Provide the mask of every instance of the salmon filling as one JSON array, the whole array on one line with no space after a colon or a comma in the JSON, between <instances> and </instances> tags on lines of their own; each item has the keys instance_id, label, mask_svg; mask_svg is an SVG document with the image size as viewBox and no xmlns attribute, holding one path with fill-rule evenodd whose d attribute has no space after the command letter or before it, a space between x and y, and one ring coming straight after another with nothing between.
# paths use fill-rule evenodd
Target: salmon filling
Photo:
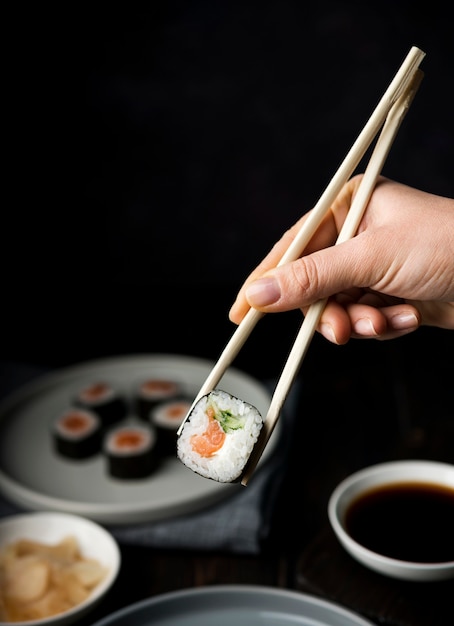
<instances>
[{"instance_id":1,"label":"salmon filling","mask_svg":"<svg viewBox=\"0 0 454 626\"><path fill-rule=\"evenodd\" d=\"M208 428L201 434L194 434L190 439L192 450L202 457L209 457L213 455L221 449L224 443L226 435L219 422L215 417L215 412L213 407L208 407L206 414L208 418Z\"/></svg>"}]
</instances>

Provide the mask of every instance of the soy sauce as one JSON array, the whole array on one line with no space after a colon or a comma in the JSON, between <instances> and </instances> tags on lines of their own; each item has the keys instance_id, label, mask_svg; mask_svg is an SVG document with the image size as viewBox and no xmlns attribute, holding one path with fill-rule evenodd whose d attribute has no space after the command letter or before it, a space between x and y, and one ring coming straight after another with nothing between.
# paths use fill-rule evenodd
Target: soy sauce
<instances>
[{"instance_id":1,"label":"soy sauce","mask_svg":"<svg viewBox=\"0 0 454 626\"><path fill-rule=\"evenodd\" d=\"M351 504L346 513L346 528L351 537L364 547L388 557L407 561L429 563L454 561L454 489L440 485L415 482L405 482L373 488L361 495Z\"/></svg>"}]
</instances>

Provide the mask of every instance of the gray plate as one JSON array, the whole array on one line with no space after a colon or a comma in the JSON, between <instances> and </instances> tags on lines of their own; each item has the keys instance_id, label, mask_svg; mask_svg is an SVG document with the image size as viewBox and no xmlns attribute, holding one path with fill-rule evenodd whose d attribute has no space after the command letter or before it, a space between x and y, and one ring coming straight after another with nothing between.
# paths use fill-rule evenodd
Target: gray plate
<instances>
[{"instance_id":1,"label":"gray plate","mask_svg":"<svg viewBox=\"0 0 454 626\"><path fill-rule=\"evenodd\" d=\"M130 399L137 384L146 377L165 377L179 380L188 395L194 398L214 365L209 361L188 356L156 354L118 357L93 361L60 370L26 385L6 398L0 406L0 491L14 503L31 510L53 510L82 515L100 523L113 524L126 524L158 520L194 512L232 495L244 487L238 484L224 484L203 478L190 470L176 458L170 458L147 479L122 481L109 478L102 455L82 461L65 460L54 452L50 435L50 424L78 390L94 380L106 379ZM257 380L234 368L228 368L218 387L253 404L265 416L270 402L269 390ZM272 452L277 437L273 432L272 440L265 451L262 461Z\"/></svg>"},{"instance_id":2,"label":"gray plate","mask_svg":"<svg viewBox=\"0 0 454 626\"><path fill-rule=\"evenodd\" d=\"M131 605L97 622L93 626L230 626L285 626L291 625L306 626L373 626L372 623L337 605L299 592L261 586L223 585L198 588L168 593Z\"/></svg>"}]
</instances>

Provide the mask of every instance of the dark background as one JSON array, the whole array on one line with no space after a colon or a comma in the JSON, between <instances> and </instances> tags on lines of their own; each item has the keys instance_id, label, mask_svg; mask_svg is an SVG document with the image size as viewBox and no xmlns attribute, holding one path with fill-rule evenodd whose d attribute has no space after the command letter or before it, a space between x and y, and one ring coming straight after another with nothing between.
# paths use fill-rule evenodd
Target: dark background
<instances>
[{"instance_id":1,"label":"dark background","mask_svg":"<svg viewBox=\"0 0 454 626\"><path fill-rule=\"evenodd\" d=\"M243 280L286 228L317 201L412 46L416 45L428 54L421 65L426 75L387 160L383 174L434 193L453 196L453 34L445 3L431 1L422 10L407 1L372 3L338 2L311 3L283 0L271 2L150 2L135 6L114 3L4 9L4 25L10 40L5 60L5 164L2 221L2 356L4 360L58 367L93 358L133 353L170 352L217 358L235 328L228 320L228 310ZM392 367L403 373L431 398L444 392L452 357L452 332L426 328L395 342L353 342L337 348L316 335L301 374L334 387L343 367L358 367L364 376L371 365L387 378ZM302 319L299 312L264 317L234 364L260 378L277 377Z\"/></svg>"}]
</instances>

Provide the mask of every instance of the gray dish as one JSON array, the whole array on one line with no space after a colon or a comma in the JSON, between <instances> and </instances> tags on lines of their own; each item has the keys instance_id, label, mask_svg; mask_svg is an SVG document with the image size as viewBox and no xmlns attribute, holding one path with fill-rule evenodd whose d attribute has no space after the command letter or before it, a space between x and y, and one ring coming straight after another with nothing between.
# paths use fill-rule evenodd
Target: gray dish
<instances>
[{"instance_id":1,"label":"gray dish","mask_svg":"<svg viewBox=\"0 0 454 626\"><path fill-rule=\"evenodd\" d=\"M214 626L269 626L373 626L372 623L340 606L303 593L263 586L243 585L218 585L166 593L124 608L97 622L92 626Z\"/></svg>"},{"instance_id":2,"label":"gray dish","mask_svg":"<svg viewBox=\"0 0 454 626\"><path fill-rule=\"evenodd\" d=\"M53 510L82 515L100 523L111 524L127 524L160 520L194 512L227 498L243 488L240 484L220 483L197 476L176 458L169 458L158 470L146 479L122 481L109 478L102 455L76 462L60 458L54 451L49 433L50 425L78 389L95 380L106 379L130 399L138 382L148 377L167 377L181 381L186 395L195 397L214 364L206 360L182 355L153 354L116 357L88 362L62 369L43 376L17 390L3 401L0 407L0 492L14 503L31 510ZM267 411L271 396L264 384L236 368L229 368L220 384L221 388L250 402L264 415ZM262 461L272 453L277 434L266 449Z\"/></svg>"}]
</instances>

